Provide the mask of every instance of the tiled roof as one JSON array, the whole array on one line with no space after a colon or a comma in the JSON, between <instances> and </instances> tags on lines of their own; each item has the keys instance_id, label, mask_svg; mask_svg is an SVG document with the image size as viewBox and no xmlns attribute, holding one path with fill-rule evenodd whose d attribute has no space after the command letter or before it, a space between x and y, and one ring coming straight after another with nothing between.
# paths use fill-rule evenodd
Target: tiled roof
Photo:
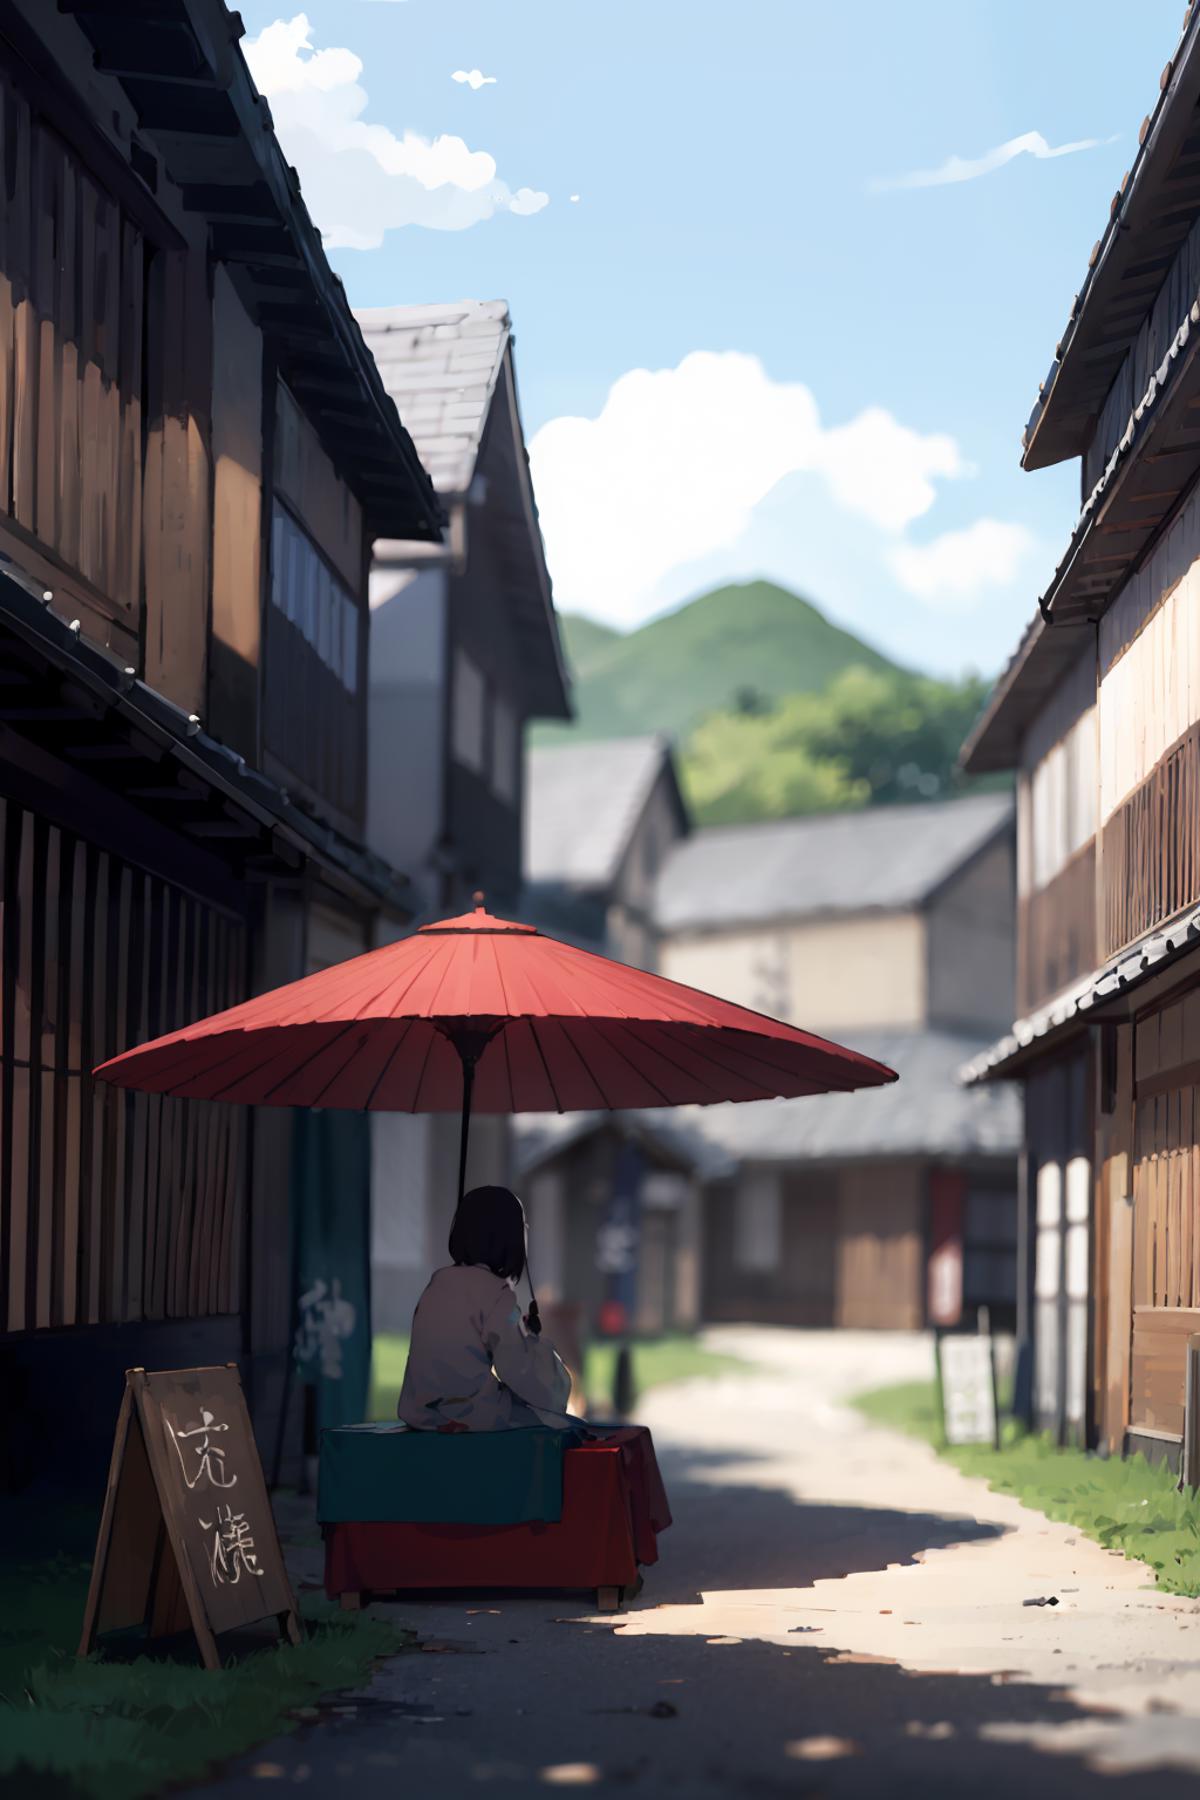
<instances>
[{"instance_id":1,"label":"tiled roof","mask_svg":"<svg viewBox=\"0 0 1200 1800\"><path fill-rule=\"evenodd\" d=\"M673 850L659 878L656 912L659 927L667 932L824 914L904 910L919 905L1013 820L1012 796L999 793L915 806L882 806L856 812L815 816L699 831Z\"/></svg>"},{"instance_id":2,"label":"tiled roof","mask_svg":"<svg viewBox=\"0 0 1200 1800\"><path fill-rule=\"evenodd\" d=\"M514 1155L517 1178L522 1179L596 1130L615 1124L621 1132L675 1162L680 1163L704 1179L716 1179L734 1172L735 1162L705 1133L698 1108L658 1109L612 1113L594 1111L563 1114L518 1115L514 1121Z\"/></svg>"},{"instance_id":3,"label":"tiled roof","mask_svg":"<svg viewBox=\"0 0 1200 1800\"><path fill-rule=\"evenodd\" d=\"M535 747L528 754L525 817L525 877L531 884L554 883L581 889L606 887L613 879L669 751L668 739L657 734L642 737Z\"/></svg>"},{"instance_id":4,"label":"tiled roof","mask_svg":"<svg viewBox=\"0 0 1200 1800\"><path fill-rule=\"evenodd\" d=\"M935 1029L856 1034L852 1047L897 1069L898 1083L853 1093L616 1114L592 1113L530 1118L516 1121L517 1169L526 1174L614 1116L624 1128L690 1165L703 1179L718 1179L749 1163L826 1163L861 1159L1015 1157L1023 1140L1020 1096L1008 1086L966 1088L959 1079L961 1067L982 1049L979 1038Z\"/></svg>"},{"instance_id":5,"label":"tiled roof","mask_svg":"<svg viewBox=\"0 0 1200 1800\"><path fill-rule=\"evenodd\" d=\"M1013 1025L1012 1031L965 1061L959 1077L967 1085L994 1077L1007 1078L1015 1074L1054 1040L1061 1040L1105 1016L1103 1009L1145 980L1163 971L1200 943L1200 910L1192 910L1119 952L1110 962Z\"/></svg>"},{"instance_id":6,"label":"tiled roof","mask_svg":"<svg viewBox=\"0 0 1200 1800\"><path fill-rule=\"evenodd\" d=\"M848 1159L917 1156L1015 1155L1023 1139L1020 1097L1009 1088L966 1089L959 1080L959 1070L981 1044L978 1038L937 1030L854 1034L853 1048L896 1069L899 1081L882 1088L804 1098L711 1107L704 1112L701 1128L710 1142L738 1162L843 1161ZM987 1098L989 1104L977 1107L971 1102Z\"/></svg>"},{"instance_id":7,"label":"tiled roof","mask_svg":"<svg viewBox=\"0 0 1200 1800\"><path fill-rule=\"evenodd\" d=\"M463 497L470 488L488 411L512 329L505 301L464 301L456 303L357 310L355 314L381 375L440 497Z\"/></svg>"}]
</instances>

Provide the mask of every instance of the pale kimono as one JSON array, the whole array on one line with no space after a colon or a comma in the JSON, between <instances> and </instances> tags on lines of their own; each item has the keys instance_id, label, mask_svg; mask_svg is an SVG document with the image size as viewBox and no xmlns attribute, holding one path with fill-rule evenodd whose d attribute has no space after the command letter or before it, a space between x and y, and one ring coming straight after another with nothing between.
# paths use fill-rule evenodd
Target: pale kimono
<instances>
[{"instance_id":1,"label":"pale kimono","mask_svg":"<svg viewBox=\"0 0 1200 1800\"><path fill-rule=\"evenodd\" d=\"M414 1314L408 1359L397 1409L398 1418L411 1427L425 1430L456 1422L476 1432L542 1425L565 1429L576 1423L565 1411L571 1388L571 1376L549 1342L526 1332L513 1285L482 1265L455 1265L436 1271L423 1293Z\"/></svg>"}]
</instances>

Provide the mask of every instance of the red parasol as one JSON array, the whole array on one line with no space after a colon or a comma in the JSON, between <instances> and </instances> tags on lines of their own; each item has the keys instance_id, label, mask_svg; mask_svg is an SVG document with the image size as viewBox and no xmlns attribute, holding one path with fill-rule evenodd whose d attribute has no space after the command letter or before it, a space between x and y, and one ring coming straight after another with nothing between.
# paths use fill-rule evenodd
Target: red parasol
<instances>
[{"instance_id":1,"label":"red parasol","mask_svg":"<svg viewBox=\"0 0 1200 1800\"><path fill-rule=\"evenodd\" d=\"M475 912L426 926L404 939L302 979L122 1054L94 1071L117 1086L176 1096L262 1105L412 1112L463 1112L460 1185L472 1104L487 1113L622 1109L797 1096L881 1085L897 1079L892 1070L849 1049L669 980L639 971L488 914L478 895Z\"/></svg>"}]
</instances>

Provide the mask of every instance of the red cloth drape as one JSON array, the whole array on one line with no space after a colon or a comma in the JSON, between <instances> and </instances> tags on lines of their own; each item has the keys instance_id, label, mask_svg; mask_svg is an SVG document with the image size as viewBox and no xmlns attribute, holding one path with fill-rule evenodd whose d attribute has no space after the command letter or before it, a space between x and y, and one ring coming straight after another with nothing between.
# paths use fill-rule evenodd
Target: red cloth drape
<instances>
[{"instance_id":1,"label":"red cloth drape","mask_svg":"<svg viewBox=\"0 0 1200 1800\"><path fill-rule=\"evenodd\" d=\"M562 1517L557 1521L498 1526L414 1524L360 1522L326 1527L326 1591L332 1599L345 1592L451 1588L587 1588L631 1586L636 1580L638 1565L657 1562L657 1535L672 1522L649 1431L631 1427L605 1432L603 1437L565 1452Z\"/></svg>"}]
</instances>

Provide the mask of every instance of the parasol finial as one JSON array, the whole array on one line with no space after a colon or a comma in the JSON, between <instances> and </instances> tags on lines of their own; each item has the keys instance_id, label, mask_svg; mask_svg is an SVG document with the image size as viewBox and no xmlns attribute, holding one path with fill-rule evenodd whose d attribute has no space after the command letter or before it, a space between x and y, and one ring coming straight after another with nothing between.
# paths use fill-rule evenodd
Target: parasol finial
<instances>
[{"instance_id":1,"label":"parasol finial","mask_svg":"<svg viewBox=\"0 0 1200 1800\"><path fill-rule=\"evenodd\" d=\"M485 909L485 895L483 890L476 890L473 895L474 908L478 912L483 912Z\"/></svg>"}]
</instances>

